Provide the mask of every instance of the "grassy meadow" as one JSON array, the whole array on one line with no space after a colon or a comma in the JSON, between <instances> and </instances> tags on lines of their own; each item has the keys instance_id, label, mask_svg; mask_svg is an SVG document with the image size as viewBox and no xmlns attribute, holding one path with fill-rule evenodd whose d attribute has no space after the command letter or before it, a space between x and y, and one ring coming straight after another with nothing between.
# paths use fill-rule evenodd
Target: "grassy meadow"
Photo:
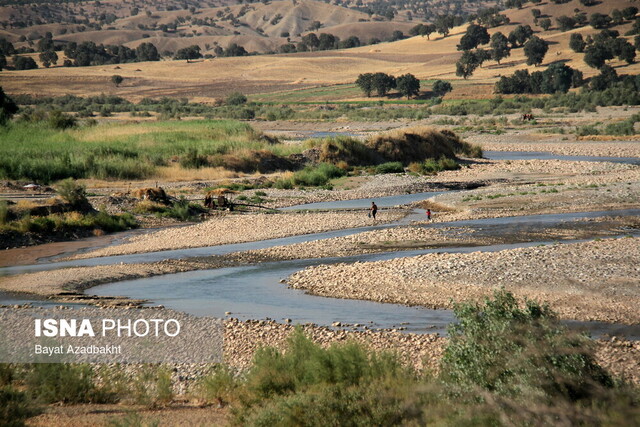
<instances>
[{"instance_id":1,"label":"grassy meadow","mask_svg":"<svg viewBox=\"0 0 640 427\"><path fill-rule=\"evenodd\" d=\"M218 158L221 164L231 152L240 157L250 152L267 149L275 154L287 154L290 148L280 144L274 144L255 131L247 124L235 121L221 120L203 120L199 121L171 121L124 124L105 124L61 130L51 128L44 123L14 123L1 131L0 149L3 153L0 163L0 176L9 179L27 179L47 183L65 178L130 179L141 179L157 176L161 167L169 166L173 162L179 162L184 169L198 167L199 158L208 157Z\"/></svg>"},{"instance_id":2,"label":"grassy meadow","mask_svg":"<svg viewBox=\"0 0 640 427\"><path fill-rule=\"evenodd\" d=\"M384 143L378 136L363 142L352 138L342 137L309 140L301 143L282 143L255 130L247 123L229 120L181 120L117 124L113 123L77 126L65 129L52 128L46 121L26 122L14 122L1 130L0 151L7 154L0 159L0 177L6 179L26 179L41 183L48 183L68 178L131 180L185 176L178 171L205 169L209 171L203 178L210 177L211 168L219 168L221 177L224 171L240 173L295 171L303 166L300 161L291 159L290 155L313 149L318 151L319 163L300 171L285 187L297 185L325 185L329 179L341 176L355 167L368 167L398 161L406 166L413 162L446 157L455 160L457 155L478 157L482 152L463 142L453 133L445 133L429 128L418 128L383 134ZM397 152L411 152L412 157L398 156Z\"/></svg>"}]
</instances>

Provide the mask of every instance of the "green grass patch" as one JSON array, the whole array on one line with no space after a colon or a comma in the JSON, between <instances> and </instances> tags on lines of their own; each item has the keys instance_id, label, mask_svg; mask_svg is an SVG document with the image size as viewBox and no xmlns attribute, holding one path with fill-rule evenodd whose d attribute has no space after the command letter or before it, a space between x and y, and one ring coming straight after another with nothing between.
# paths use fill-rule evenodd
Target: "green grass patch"
<instances>
[{"instance_id":1,"label":"green grass patch","mask_svg":"<svg viewBox=\"0 0 640 427\"><path fill-rule=\"evenodd\" d=\"M248 157L250 152L267 151L275 155L287 155L296 149L265 138L245 123L226 120L200 120L196 121L177 121L134 124L109 124L65 130L53 129L42 123L14 123L0 130L0 151L4 154L0 159L0 177L7 179L27 179L44 183L67 178L130 179L141 179L153 176L158 166L168 165L169 161L176 158L187 168L216 165Z\"/></svg>"}]
</instances>

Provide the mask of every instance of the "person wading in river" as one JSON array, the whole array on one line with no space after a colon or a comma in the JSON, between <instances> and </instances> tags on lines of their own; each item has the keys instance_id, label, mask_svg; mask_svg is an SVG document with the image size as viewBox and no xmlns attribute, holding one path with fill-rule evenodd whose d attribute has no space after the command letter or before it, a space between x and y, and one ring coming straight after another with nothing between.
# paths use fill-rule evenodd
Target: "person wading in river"
<instances>
[{"instance_id":1,"label":"person wading in river","mask_svg":"<svg viewBox=\"0 0 640 427\"><path fill-rule=\"evenodd\" d=\"M375 221L377 211L378 209L377 204L376 206L375 202L372 202L371 204L370 211L370 215Z\"/></svg>"}]
</instances>

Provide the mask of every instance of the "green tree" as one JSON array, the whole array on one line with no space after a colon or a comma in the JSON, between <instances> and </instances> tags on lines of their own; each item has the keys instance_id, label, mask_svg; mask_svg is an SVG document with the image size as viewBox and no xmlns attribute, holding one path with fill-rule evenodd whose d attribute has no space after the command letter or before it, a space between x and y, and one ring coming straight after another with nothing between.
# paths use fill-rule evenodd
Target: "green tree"
<instances>
[{"instance_id":1,"label":"green tree","mask_svg":"<svg viewBox=\"0 0 640 427\"><path fill-rule=\"evenodd\" d=\"M606 61L614 58L613 52L605 45L601 43L594 43L594 44L587 46L585 50L584 62L591 67L598 69L602 68L605 65Z\"/></svg>"},{"instance_id":2,"label":"green tree","mask_svg":"<svg viewBox=\"0 0 640 427\"><path fill-rule=\"evenodd\" d=\"M365 73L359 75L355 83L365 94L369 98L374 89L373 80L373 73Z\"/></svg>"},{"instance_id":3,"label":"green tree","mask_svg":"<svg viewBox=\"0 0 640 427\"><path fill-rule=\"evenodd\" d=\"M471 76L475 70L479 67L481 63L478 58L476 54L472 51L465 51L457 62L456 65L456 75L465 79Z\"/></svg>"},{"instance_id":4,"label":"green tree","mask_svg":"<svg viewBox=\"0 0 640 427\"><path fill-rule=\"evenodd\" d=\"M7 68L7 62L6 57L2 54L0 52L0 71Z\"/></svg>"},{"instance_id":5,"label":"green tree","mask_svg":"<svg viewBox=\"0 0 640 427\"><path fill-rule=\"evenodd\" d=\"M510 56L510 48L509 44L508 39L505 35L500 32L495 32L491 37L490 45L490 49L491 59L495 60L499 65L501 60L505 58Z\"/></svg>"},{"instance_id":6,"label":"green tree","mask_svg":"<svg viewBox=\"0 0 640 427\"><path fill-rule=\"evenodd\" d=\"M560 30L564 32L572 29L576 26L576 22L574 18L569 17L565 15L556 18L556 21Z\"/></svg>"},{"instance_id":7,"label":"green tree","mask_svg":"<svg viewBox=\"0 0 640 427\"><path fill-rule=\"evenodd\" d=\"M156 47L151 43L142 43L135 49L136 55L138 61L160 61L160 56L158 52Z\"/></svg>"},{"instance_id":8,"label":"green tree","mask_svg":"<svg viewBox=\"0 0 640 427\"><path fill-rule=\"evenodd\" d=\"M247 56L248 54L244 47L239 45L235 43L231 43L224 52L224 56L229 57Z\"/></svg>"},{"instance_id":9,"label":"green tree","mask_svg":"<svg viewBox=\"0 0 640 427\"><path fill-rule=\"evenodd\" d=\"M187 63L194 59L202 58L201 50L198 45L191 45L191 46L184 48L179 49L173 58L177 60L186 59Z\"/></svg>"},{"instance_id":10,"label":"green tree","mask_svg":"<svg viewBox=\"0 0 640 427\"><path fill-rule=\"evenodd\" d=\"M605 28L609 26L611 22L611 18L607 15L606 15L599 13L593 13L590 17L589 22L591 26L595 29L601 29Z\"/></svg>"},{"instance_id":11,"label":"green tree","mask_svg":"<svg viewBox=\"0 0 640 427\"><path fill-rule=\"evenodd\" d=\"M624 19L629 20L633 20L637 14L638 12L638 8L634 6L630 6L623 9L622 12Z\"/></svg>"},{"instance_id":12,"label":"green tree","mask_svg":"<svg viewBox=\"0 0 640 427\"><path fill-rule=\"evenodd\" d=\"M537 66L541 64L549 48L547 42L537 36L533 36L525 43L524 48L524 53L527 58L527 64Z\"/></svg>"},{"instance_id":13,"label":"green tree","mask_svg":"<svg viewBox=\"0 0 640 427\"><path fill-rule=\"evenodd\" d=\"M441 34L445 37L449 34L450 30L454 25L454 17L450 15L439 15L436 19L434 24L437 32Z\"/></svg>"},{"instance_id":14,"label":"green tree","mask_svg":"<svg viewBox=\"0 0 640 427\"><path fill-rule=\"evenodd\" d=\"M398 91L408 99L413 96L417 96L420 91L420 82L414 75L410 74L406 74L400 76L396 78L396 87Z\"/></svg>"},{"instance_id":15,"label":"green tree","mask_svg":"<svg viewBox=\"0 0 640 427\"><path fill-rule=\"evenodd\" d=\"M5 56L10 56L15 54L16 52L14 45L4 37L0 37L0 54L2 54Z\"/></svg>"},{"instance_id":16,"label":"green tree","mask_svg":"<svg viewBox=\"0 0 640 427\"><path fill-rule=\"evenodd\" d=\"M339 38L335 37L334 35L325 33L321 33L319 37L318 50L330 50L337 49L339 42Z\"/></svg>"},{"instance_id":17,"label":"green tree","mask_svg":"<svg viewBox=\"0 0 640 427\"><path fill-rule=\"evenodd\" d=\"M509 41L512 45L513 49L523 45L528 39L532 37L533 31L529 25L519 25L512 31L511 31L508 37Z\"/></svg>"},{"instance_id":18,"label":"green tree","mask_svg":"<svg viewBox=\"0 0 640 427\"><path fill-rule=\"evenodd\" d=\"M117 87L122 83L124 79L122 76L118 75L112 75L111 80L112 83Z\"/></svg>"},{"instance_id":19,"label":"green tree","mask_svg":"<svg viewBox=\"0 0 640 427\"><path fill-rule=\"evenodd\" d=\"M443 96L447 93L453 90L452 86L448 81L438 80L433 83L432 90L437 96Z\"/></svg>"},{"instance_id":20,"label":"green tree","mask_svg":"<svg viewBox=\"0 0 640 427\"><path fill-rule=\"evenodd\" d=\"M457 45L457 50L461 51L474 49L481 45L489 43L490 39L489 33L485 27L474 24L469 25L465 34L461 39L459 45Z\"/></svg>"},{"instance_id":21,"label":"green tree","mask_svg":"<svg viewBox=\"0 0 640 427\"><path fill-rule=\"evenodd\" d=\"M311 33L302 37L301 43L305 45L308 49L308 50L313 51L318 49L320 42L318 38L315 33Z\"/></svg>"},{"instance_id":22,"label":"green tree","mask_svg":"<svg viewBox=\"0 0 640 427\"><path fill-rule=\"evenodd\" d=\"M636 53L636 49L631 43L624 41L622 45L619 50L618 59L626 61L629 65L635 62Z\"/></svg>"},{"instance_id":23,"label":"green tree","mask_svg":"<svg viewBox=\"0 0 640 427\"><path fill-rule=\"evenodd\" d=\"M384 96L392 89L396 88L396 80L393 76L380 72L378 72L372 75L372 80L373 87L379 97Z\"/></svg>"},{"instance_id":24,"label":"green tree","mask_svg":"<svg viewBox=\"0 0 640 427\"><path fill-rule=\"evenodd\" d=\"M17 104L8 96L4 92L0 85L0 125L4 126L19 110Z\"/></svg>"},{"instance_id":25,"label":"green tree","mask_svg":"<svg viewBox=\"0 0 640 427\"><path fill-rule=\"evenodd\" d=\"M584 52L585 46L586 48L586 43L583 38L581 34L577 33L573 33L570 37L569 46L574 52L580 53Z\"/></svg>"},{"instance_id":26,"label":"green tree","mask_svg":"<svg viewBox=\"0 0 640 427\"><path fill-rule=\"evenodd\" d=\"M624 22L624 18L622 12L618 9L613 9L610 14L611 22L614 25L619 25L623 23Z\"/></svg>"},{"instance_id":27,"label":"green tree","mask_svg":"<svg viewBox=\"0 0 640 427\"><path fill-rule=\"evenodd\" d=\"M572 85L574 75L574 70L569 66L559 63L553 63L542 74L542 80L540 90L541 93L547 93L552 94L557 92L566 93Z\"/></svg>"},{"instance_id":28,"label":"green tree","mask_svg":"<svg viewBox=\"0 0 640 427\"><path fill-rule=\"evenodd\" d=\"M58 56L55 51L51 50L47 50L40 53L39 58L45 68L49 67L53 64L57 64L58 58Z\"/></svg>"},{"instance_id":29,"label":"green tree","mask_svg":"<svg viewBox=\"0 0 640 427\"><path fill-rule=\"evenodd\" d=\"M18 70L22 70L37 69L38 67L36 62L31 57L19 56L14 56L13 60L13 64L16 69Z\"/></svg>"},{"instance_id":30,"label":"green tree","mask_svg":"<svg viewBox=\"0 0 640 427\"><path fill-rule=\"evenodd\" d=\"M538 25L545 31L549 30L551 27L552 23L550 18L543 18L538 21Z\"/></svg>"}]
</instances>

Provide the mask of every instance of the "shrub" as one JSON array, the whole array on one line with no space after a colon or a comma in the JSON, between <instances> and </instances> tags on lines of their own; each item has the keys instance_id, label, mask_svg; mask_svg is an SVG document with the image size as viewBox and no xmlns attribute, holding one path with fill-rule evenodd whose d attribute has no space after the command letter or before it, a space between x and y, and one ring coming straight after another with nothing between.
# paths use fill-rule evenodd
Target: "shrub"
<instances>
[{"instance_id":1,"label":"shrub","mask_svg":"<svg viewBox=\"0 0 640 427\"><path fill-rule=\"evenodd\" d=\"M325 349L310 341L299 328L288 338L286 353L270 347L260 349L255 353L251 368L247 374L245 382L239 393L243 406L236 414L236 422L241 424L272 425L274 421L281 425L305 424L322 419L326 425L339 425L347 421L357 425L388 425L399 419L399 415L403 410L401 405L390 405L393 398L391 389L415 383L414 371L403 367L396 355L368 352L361 344L351 343L335 344ZM387 405L380 405L386 400Z\"/></svg>"},{"instance_id":2,"label":"shrub","mask_svg":"<svg viewBox=\"0 0 640 427\"><path fill-rule=\"evenodd\" d=\"M51 128L56 129L65 129L75 127L78 121L73 116L64 113L59 110L54 110L48 113L47 122Z\"/></svg>"},{"instance_id":3,"label":"shrub","mask_svg":"<svg viewBox=\"0 0 640 427\"><path fill-rule=\"evenodd\" d=\"M316 166L307 166L302 170L294 173L292 177L279 180L275 183L276 188L290 189L296 186L325 186L331 179L340 177L345 175L347 171L329 163L321 163Z\"/></svg>"},{"instance_id":4,"label":"shrub","mask_svg":"<svg viewBox=\"0 0 640 427\"><path fill-rule=\"evenodd\" d=\"M486 299L483 305L472 303L454 304L454 311L460 323L449 326L450 341L445 351L441 364L442 378L450 384L466 390L477 388L508 397L524 396L529 399L552 403L555 398L573 402L596 397L597 388L613 388L613 380L606 371L596 363L592 345L584 336L567 333L548 306L527 300L521 309L517 300L511 293L501 290L494 292L493 299Z\"/></svg>"},{"instance_id":5,"label":"shrub","mask_svg":"<svg viewBox=\"0 0 640 427\"><path fill-rule=\"evenodd\" d=\"M376 166L375 172L378 174L397 173L402 173L404 172L404 168L401 162L387 162Z\"/></svg>"},{"instance_id":6,"label":"shrub","mask_svg":"<svg viewBox=\"0 0 640 427\"><path fill-rule=\"evenodd\" d=\"M460 165L453 159L442 157L438 160L431 158L422 163L413 163L408 167L412 172L424 174L436 174L441 171L446 170L455 170L460 169Z\"/></svg>"},{"instance_id":7,"label":"shrub","mask_svg":"<svg viewBox=\"0 0 640 427\"><path fill-rule=\"evenodd\" d=\"M233 373L229 367L222 365L216 365L209 374L203 377L199 382L198 387L201 397L208 401L215 401L218 405L222 406L226 405L235 400L237 391L240 386L240 381L234 377Z\"/></svg>"},{"instance_id":8,"label":"shrub","mask_svg":"<svg viewBox=\"0 0 640 427\"><path fill-rule=\"evenodd\" d=\"M66 202L74 208L79 207L83 207L87 205L88 201L86 195L86 187L83 185L78 183L72 179L68 179L62 181L58 184L57 191L60 197Z\"/></svg>"},{"instance_id":9,"label":"shrub","mask_svg":"<svg viewBox=\"0 0 640 427\"><path fill-rule=\"evenodd\" d=\"M132 392L136 403L152 407L169 403L173 398L173 392L171 384L171 373L169 369L163 366L147 364L139 369L136 376L132 382Z\"/></svg>"},{"instance_id":10,"label":"shrub","mask_svg":"<svg viewBox=\"0 0 640 427\"><path fill-rule=\"evenodd\" d=\"M247 101L247 97L241 93L239 92L234 92L227 96L225 100L225 104L234 106L241 105L245 104Z\"/></svg>"},{"instance_id":11,"label":"shrub","mask_svg":"<svg viewBox=\"0 0 640 427\"><path fill-rule=\"evenodd\" d=\"M24 426L24 420L40 413L39 408L32 403L24 392L16 390L9 386L2 386L0 389L0 425L8 427L17 427Z\"/></svg>"},{"instance_id":12,"label":"shrub","mask_svg":"<svg viewBox=\"0 0 640 427\"><path fill-rule=\"evenodd\" d=\"M115 401L115 396L94 385L94 373L90 365L78 364L46 363L35 363L31 368L26 378L27 389L31 396L44 403L52 403L56 402L67 403L106 403Z\"/></svg>"}]
</instances>

